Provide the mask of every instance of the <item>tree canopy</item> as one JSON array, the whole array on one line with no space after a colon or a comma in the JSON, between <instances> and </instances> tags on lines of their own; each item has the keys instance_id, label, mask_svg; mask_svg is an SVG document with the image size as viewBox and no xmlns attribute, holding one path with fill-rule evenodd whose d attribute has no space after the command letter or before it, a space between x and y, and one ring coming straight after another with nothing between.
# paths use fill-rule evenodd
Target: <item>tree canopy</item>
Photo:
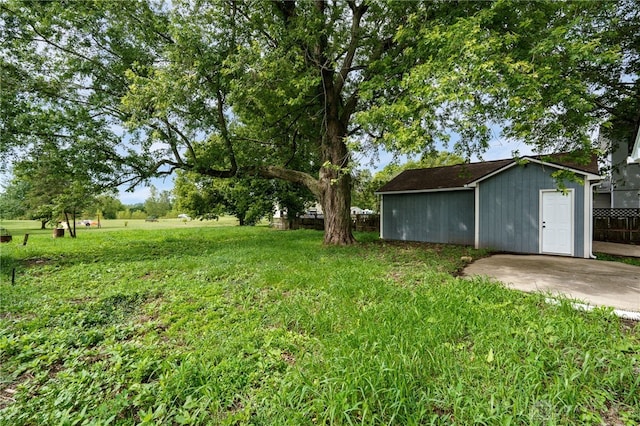
<instances>
[{"instance_id":1,"label":"tree canopy","mask_svg":"<svg viewBox=\"0 0 640 426\"><path fill-rule=\"evenodd\" d=\"M207 1L73 2L37 2L9 0L0 5L1 38L2 110L0 149L5 158L43 143L80 147L100 180L136 184L150 177L182 170L214 178L272 177L305 186L322 205L325 215L325 244L353 243L349 217L354 153L373 155L380 149L403 154L430 153L456 133L460 138L450 148L464 156L483 151L493 136L526 141L540 151L577 149L589 154L591 132L602 123L629 130L640 121L638 71L639 8L635 0L612 2L524 2L504 0L485 2L304 1ZM503 129L501 135L491 134L496 125Z\"/></svg>"},{"instance_id":2,"label":"tree canopy","mask_svg":"<svg viewBox=\"0 0 640 426\"><path fill-rule=\"evenodd\" d=\"M14 176L2 198L9 200L13 197L20 196L19 200L14 199L13 203L20 207L21 212L17 210L13 213L21 213L31 218L40 220L44 229L46 223L62 217L69 224L70 236L75 237L75 223L76 215L81 214L84 209L94 202L96 196L102 191L100 183L93 179L91 170L85 167L82 161L83 155L75 151L72 145L68 151L61 151L56 144L48 143L43 143L14 165Z\"/></svg>"}]
</instances>

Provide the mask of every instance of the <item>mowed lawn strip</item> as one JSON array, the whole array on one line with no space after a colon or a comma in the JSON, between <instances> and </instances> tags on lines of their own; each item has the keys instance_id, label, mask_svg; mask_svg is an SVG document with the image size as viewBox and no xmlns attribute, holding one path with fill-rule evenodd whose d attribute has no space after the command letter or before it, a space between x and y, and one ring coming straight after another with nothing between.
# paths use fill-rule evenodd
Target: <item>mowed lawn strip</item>
<instances>
[{"instance_id":1,"label":"mowed lawn strip","mask_svg":"<svg viewBox=\"0 0 640 426\"><path fill-rule=\"evenodd\" d=\"M0 291L0 425L61 424L229 424L628 424L640 423L640 327L620 321L606 310L577 312L566 301L558 306L545 304L543 295L522 294L483 279L466 280L452 276L465 264L461 257L485 255L465 247L380 242L373 234L359 234L360 244L349 247L323 247L320 231L277 231L262 227L179 227L83 232L78 239L35 239L24 247L14 242L1 247L2 265ZM10 272L16 268L16 285L10 285Z\"/></svg>"}]
</instances>

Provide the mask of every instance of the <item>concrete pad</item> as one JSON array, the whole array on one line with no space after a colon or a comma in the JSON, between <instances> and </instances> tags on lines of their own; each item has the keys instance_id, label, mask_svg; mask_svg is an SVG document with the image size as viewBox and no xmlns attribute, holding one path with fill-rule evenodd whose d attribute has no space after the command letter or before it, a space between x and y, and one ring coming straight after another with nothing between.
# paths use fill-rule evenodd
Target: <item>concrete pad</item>
<instances>
[{"instance_id":1,"label":"concrete pad","mask_svg":"<svg viewBox=\"0 0 640 426\"><path fill-rule=\"evenodd\" d=\"M636 245L613 243L607 242L593 241L592 251L595 253L605 253L613 255L631 257L636 257L640 258L640 246Z\"/></svg>"},{"instance_id":2,"label":"concrete pad","mask_svg":"<svg viewBox=\"0 0 640 426\"><path fill-rule=\"evenodd\" d=\"M505 283L508 287L529 292L547 292L554 295L561 294L594 306L606 306L627 311L640 312L640 267L621 263L559 256L525 255L496 255L486 258L480 259L469 265L463 271L464 276L484 275Z\"/></svg>"}]
</instances>

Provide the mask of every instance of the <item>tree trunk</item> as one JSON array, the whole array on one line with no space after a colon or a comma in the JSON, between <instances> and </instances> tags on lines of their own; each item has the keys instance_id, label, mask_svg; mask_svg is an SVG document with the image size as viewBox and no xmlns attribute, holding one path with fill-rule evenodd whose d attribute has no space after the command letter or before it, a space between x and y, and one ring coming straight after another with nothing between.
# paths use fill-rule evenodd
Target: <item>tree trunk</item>
<instances>
[{"instance_id":1,"label":"tree trunk","mask_svg":"<svg viewBox=\"0 0 640 426\"><path fill-rule=\"evenodd\" d=\"M41 228L39 229L44 230L46 229L46 224L50 221L48 220L41 220Z\"/></svg>"},{"instance_id":2,"label":"tree trunk","mask_svg":"<svg viewBox=\"0 0 640 426\"><path fill-rule=\"evenodd\" d=\"M75 238L75 226L72 227L72 226L69 220L69 216L67 212L65 210L64 214L65 220L67 224L67 228L70 236L71 238ZM74 225L75 223L75 217L74 219Z\"/></svg>"},{"instance_id":3,"label":"tree trunk","mask_svg":"<svg viewBox=\"0 0 640 426\"><path fill-rule=\"evenodd\" d=\"M349 156L348 149L345 143L346 128L337 117L337 104L327 109L331 112L327 115L326 132L323 138L323 156L326 164L320 170L321 201L324 217L324 244L337 245L347 245L355 243L351 228L350 208L351 196L351 177L349 167ZM333 96L327 96L328 104L337 101Z\"/></svg>"},{"instance_id":4,"label":"tree trunk","mask_svg":"<svg viewBox=\"0 0 640 426\"><path fill-rule=\"evenodd\" d=\"M350 208L351 196L351 179L349 165L350 157L346 142L347 128L357 97L352 97L347 109L341 95L345 76L335 72L331 65L329 42L326 33L319 32L316 45L312 47L313 52L308 65L317 69L322 80L317 89L319 97L322 101L323 119L319 134L319 145L323 163L317 181L305 173L287 170L275 167L266 167L260 171L264 176L280 178L306 185L318 199L322 205L324 217L324 244L333 245L347 245L355 243L351 228ZM316 0L314 4L319 15L325 15L328 3L323 0ZM292 16L295 5L291 3L285 8L284 3L279 3L280 10L287 16ZM344 65L344 71L349 69L355 53L355 47L347 55L350 59ZM360 20L366 8L358 11ZM336 84L337 77L341 83Z\"/></svg>"},{"instance_id":5,"label":"tree trunk","mask_svg":"<svg viewBox=\"0 0 640 426\"><path fill-rule=\"evenodd\" d=\"M67 230L71 238L72 237L73 239L73 233L72 229L70 225L69 216L67 212L66 211L63 213L65 221L67 225Z\"/></svg>"},{"instance_id":6,"label":"tree trunk","mask_svg":"<svg viewBox=\"0 0 640 426\"><path fill-rule=\"evenodd\" d=\"M74 208L72 216L73 218L73 232L72 237L75 238L76 238L76 211Z\"/></svg>"},{"instance_id":7,"label":"tree trunk","mask_svg":"<svg viewBox=\"0 0 640 426\"><path fill-rule=\"evenodd\" d=\"M323 188L322 205L324 216L324 244L337 245L347 245L355 243L351 228L350 205L351 192L350 175L346 174L332 182L331 178L321 178L321 184Z\"/></svg>"}]
</instances>

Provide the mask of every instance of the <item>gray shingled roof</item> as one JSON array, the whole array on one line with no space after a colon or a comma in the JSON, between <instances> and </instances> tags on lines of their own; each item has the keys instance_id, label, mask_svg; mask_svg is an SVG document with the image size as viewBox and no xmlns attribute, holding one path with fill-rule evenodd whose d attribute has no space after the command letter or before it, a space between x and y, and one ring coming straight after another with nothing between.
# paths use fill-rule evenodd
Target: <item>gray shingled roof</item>
<instances>
[{"instance_id":1,"label":"gray shingled roof","mask_svg":"<svg viewBox=\"0 0 640 426\"><path fill-rule=\"evenodd\" d=\"M408 170L404 171L378 190L379 193L409 191L420 191L461 188L503 168L515 162L514 158L484 162L469 163L451 166ZM593 156L591 162L586 165L570 161L567 154L555 154L550 155L523 157L539 160L549 164L555 164L581 172L598 175L597 157Z\"/></svg>"}]
</instances>

